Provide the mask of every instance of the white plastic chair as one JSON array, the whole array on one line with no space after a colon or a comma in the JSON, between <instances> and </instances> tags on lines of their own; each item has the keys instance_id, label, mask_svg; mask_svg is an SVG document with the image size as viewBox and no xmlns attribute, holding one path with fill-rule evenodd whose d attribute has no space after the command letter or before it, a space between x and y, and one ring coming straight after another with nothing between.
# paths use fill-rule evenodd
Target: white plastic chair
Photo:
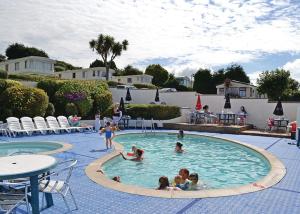
<instances>
[{"instance_id":1,"label":"white plastic chair","mask_svg":"<svg viewBox=\"0 0 300 214\"><path fill-rule=\"evenodd\" d=\"M30 208L27 195L28 195L28 190L29 184L27 183L20 183L22 182L14 183L8 182L4 181L6 182L0 182L0 213L6 213L4 214L14 213L15 209L21 205L25 205L27 209L27 213L30 213Z\"/></svg>"},{"instance_id":2,"label":"white plastic chair","mask_svg":"<svg viewBox=\"0 0 300 214\"><path fill-rule=\"evenodd\" d=\"M23 128L29 136L33 134L32 133L36 131L41 132L39 129L35 128L35 126L32 120L32 118L28 117L23 117L19 120L21 120L21 123Z\"/></svg>"},{"instance_id":3,"label":"white plastic chair","mask_svg":"<svg viewBox=\"0 0 300 214\"><path fill-rule=\"evenodd\" d=\"M52 116L47 116L49 117L46 117L47 122L50 128L52 128L55 133L57 134L61 131L59 130L64 130L68 132L69 134L71 131L71 129L69 128L64 128L60 127L58 122L56 118Z\"/></svg>"},{"instance_id":4,"label":"white plastic chair","mask_svg":"<svg viewBox=\"0 0 300 214\"><path fill-rule=\"evenodd\" d=\"M77 130L80 131L81 127L76 127L70 126L68 119L64 116L58 116L57 119L59 124L61 128L66 128L68 133L69 133L73 130Z\"/></svg>"},{"instance_id":5,"label":"white plastic chair","mask_svg":"<svg viewBox=\"0 0 300 214\"><path fill-rule=\"evenodd\" d=\"M74 167L77 163L77 160L71 159L72 160L67 160L59 163L57 167L57 170L43 177L40 181L39 188L40 186L40 192L44 193L43 196L42 202L42 206L43 208L46 193L53 194L57 194L61 195L64 201L69 212L71 212L70 206L68 204L66 198L66 196L69 192L71 196L77 211L78 207L76 201L70 187L69 183ZM55 180L51 178L54 176L58 176L62 177L65 173L66 174L65 179L59 180Z\"/></svg>"},{"instance_id":6,"label":"white plastic chair","mask_svg":"<svg viewBox=\"0 0 300 214\"><path fill-rule=\"evenodd\" d=\"M51 131L55 132L56 131L51 128L48 128L47 124L44 118L39 116L33 118L34 122L35 125L37 129L39 129L42 134L46 134L48 132L46 131Z\"/></svg>"},{"instance_id":7,"label":"white plastic chair","mask_svg":"<svg viewBox=\"0 0 300 214\"><path fill-rule=\"evenodd\" d=\"M2 136L8 136L9 134L9 132L7 128L7 124L4 124L3 121L0 121L0 132Z\"/></svg>"},{"instance_id":8,"label":"white plastic chair","mask_svg":"<svg viewBox=\"0 0 300 214\"><path fill-rule=\"evenodd\" d=\"M22 128L18 118L14 117L10 117L5 120L7 120L8 128L7 126L9 133L11 133L15 138L18 133L28 133L23 129Z\"/></svg>"}]
</instances>

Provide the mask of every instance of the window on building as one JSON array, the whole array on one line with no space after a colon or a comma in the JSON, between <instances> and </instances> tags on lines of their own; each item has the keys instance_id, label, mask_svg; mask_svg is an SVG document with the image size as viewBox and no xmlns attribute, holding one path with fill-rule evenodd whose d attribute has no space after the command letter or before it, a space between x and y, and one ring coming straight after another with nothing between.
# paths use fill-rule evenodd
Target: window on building
<instances>
[{"instance_id":1,"label":"window on building","mask_svg":"<svg viewBox=\"0 0 300 214\"><path fill-rule=\"evenodd\" d=\"M106 77L106 72L102 72L101 75L101 77Z\"/></svg>"},{"instance_id":2,"label":"window on building","mask_svg":"<svg viewBox=\"0 0 300 214\"><path fill-rule=\"evenodd\" d=\"M219 88L219 95L224 95L224 88Z\"/></svg>"},{"instance_id":3,"label":"window on building","mask_svg":"<svg viewBox=\"0 0 300 214\"><path fill-rule=\"evenodd\" d=\"M242 97L246 97L246 88L244 87L240 88L239 89L239 96Z\"/></svg>"},{"instance_id":4,"label":"window on building","mask_svg":"<svg viewBox=\"0 0 300 214\"><path fill-rule=\"evenodd\" d=\"M132 78L127 78L127 83L132 83Z\"/></svg>"},{"instance_id":5,"label":"window on building","mask_svg":"<svg viewBox=\"0 0 300 214\"><path fill-rule=\"evenodd\" d=\"M86 78L86 72L84 71L82 71L82 78Z\"/></svg>"},{"instance_id":6,"label":"window on building","mask_svg":"<svg viewBox=\"0 0 300 214\"><path fill-rule=\"evenodd\" d=\"M63 75L59 74L59 78L63 77L61 76Z\"/></svg>"},{"instance_id":7,"label":"window on building","mask_svg":"<svg viewBox=\"0 0 300 214\"><path fill-rule=\"evenodd\" d=\"M93 70L93 74L92 74L94 78L96 76L96 72L97 71Z\"/></svg>"},{"instance_id":8,"label":"window on building","mask_svg":"<svg viewBox=\"0 0 300 214\"><path fill-rule=\"evenodd\" d=\"M76 77L76 73L72 73L72 78L75 79Z\"/></svg>"},{"instance_id":9,"label":"window on building","mask_svg":"<svg viewBox=\"0 0 300 214\"><path fill-rule=\"evenodd\" d=\"M5 67L5 71L7 71L8 73L9 68L9 64L6 64Z\"/></svg>"},{"instance_id":10,"label":"window on building","mask_svg":"<svg viewBox=\"0 0 300 214\"><path fill-rule=\"evenodd\" d=\"M21 63L17 62L15 64L15 71L19 70L20 68L20 64Z\"/></svg>"},{"instance_id":11,"label":"window on building","mask_svg":"<svg viewBox=\"0 0 300 214\"><path fill-rule=\"evenodd\" d=\"M100 77L100 71L98 70L97 72L97 76Z\"/></svg>"},{"instance_id":12,"label":"window on building","mask_svg":"<svg viewBox=\"0 0 300 214\"><path fill-rule=\"evenodd\" d=\"M144 78L142 76L141 78L141 82L144 82ZM145 79L145 81L146 81L146 80Z\"/></svg>"},{"instance_id":13,"label":"window on building","mask_svg":"<svg viewBox=\"0 0 300 214\"><path fill-rule=\"evenodd\" d=\"M250 97L254 96L253 95L254 90L251 88L250 89Z\"/></svg>"},{"instance_id":14,"label":"window on building","mask_svg":"<svg viewBox=\"0 0 300 214\"><path fill-rule=\"evenodd\" d=\"M27 69L28 65L28 63L26 59L25 61L25 69Z\"/></svg>"}]
</instances>

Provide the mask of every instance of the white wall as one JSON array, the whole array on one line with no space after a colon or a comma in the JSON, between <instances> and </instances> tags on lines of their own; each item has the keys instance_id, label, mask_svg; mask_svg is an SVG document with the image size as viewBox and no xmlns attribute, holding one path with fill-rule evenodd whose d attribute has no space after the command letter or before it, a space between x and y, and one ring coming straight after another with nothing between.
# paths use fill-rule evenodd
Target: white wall
<instances>
[{"instance_id":1,"label":"white wall","mask_svg":"<svg viewBox=\"0 0 300 214\"><path fill-rule=\"evenodd\" d=\"M259 128L264 128L266 124L267 119L271 116L273 116L273 112L277 103L268 103L268 99L231 99L232 112L238 112L241 105L245 107L248 114L247 122L256 126ZM169 105L175 105L181 107L188 107L194 110L196 103L196 92L174 92L172 93L160 93L160 101L164 101ZM209 105L210 111L217 113L221 112L225 102L224 96L214 95L201 95L201 99L202 105ZM138 104L154 102L156 90L130 90L132 99L131 103L140 103ZM283 107L285 115L285 117L292 121L296 120L297 109L300 105L300 103L283 103ZM112 93L114 102L119 102L121 97L125 98L126 94L126 90L120 89L111 88Z\"/></svg>"}]
</instances>

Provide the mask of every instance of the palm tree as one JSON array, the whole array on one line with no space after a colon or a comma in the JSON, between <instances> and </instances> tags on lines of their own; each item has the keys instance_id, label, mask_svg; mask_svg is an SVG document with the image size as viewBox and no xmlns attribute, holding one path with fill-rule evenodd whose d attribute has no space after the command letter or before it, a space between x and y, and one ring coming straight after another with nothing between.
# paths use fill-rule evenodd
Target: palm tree
<instances>
[{"instance_id":1,"label":"palm tree","mask_svg":"<svg viewBox=\"0 0 300 214\"><path fill-rule=\"evenodd\" d=\"M126 51L127 49L128 44L129 44L127 40L123 40L122 43L118 42L115 42L115 40L113 36L100 34L96 40L92 39L89 43L90 47L93 51L95 51L101 56L103 61L106 68L106 80L109 80L109 69L111 64L116 57L121 55L123 50Z\"/></svg>"}]
</instances>

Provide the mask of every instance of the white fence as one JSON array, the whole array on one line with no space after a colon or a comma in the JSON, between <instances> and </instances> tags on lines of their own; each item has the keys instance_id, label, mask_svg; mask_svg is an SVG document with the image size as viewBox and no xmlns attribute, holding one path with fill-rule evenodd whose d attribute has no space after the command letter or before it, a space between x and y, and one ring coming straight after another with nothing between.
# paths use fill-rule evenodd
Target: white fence
<instances>
[{"instance_id":1,"label":"white fence","mask_svg":"<svg viewBox=\"0 0 300 214\"><path fill-rule=\"evenodd\" d=\"M240 106L244 106L248 114L247 122L254 125L259 128L264 128L266 124L267 119L271 116L273 116L273 112L277 103L273 102L269 103L267 99L231 99L231 107L233 112L238 112L240 107ZM194 109L196 104L196 92L171 92L169 93L161 93L159 94L161 102L165 102L169 105L175 105L181 107L189 107L190 109ZM215 113L221 112L225 102L224 96L212 95L201 95L201 99L202 105L208 105L211 111ZM130 91L132 99L131 103L143 104L146 103L154 102L156 90L132 90ZM296 120L297 111L297 107L299 107L300 103L283 103L283 106L285 117L291 121ZM120 89L110 88L113 95L113 102L119 102L122 96L125 100L126 94L126 90Z\"/></svg>"}]
</instances>

